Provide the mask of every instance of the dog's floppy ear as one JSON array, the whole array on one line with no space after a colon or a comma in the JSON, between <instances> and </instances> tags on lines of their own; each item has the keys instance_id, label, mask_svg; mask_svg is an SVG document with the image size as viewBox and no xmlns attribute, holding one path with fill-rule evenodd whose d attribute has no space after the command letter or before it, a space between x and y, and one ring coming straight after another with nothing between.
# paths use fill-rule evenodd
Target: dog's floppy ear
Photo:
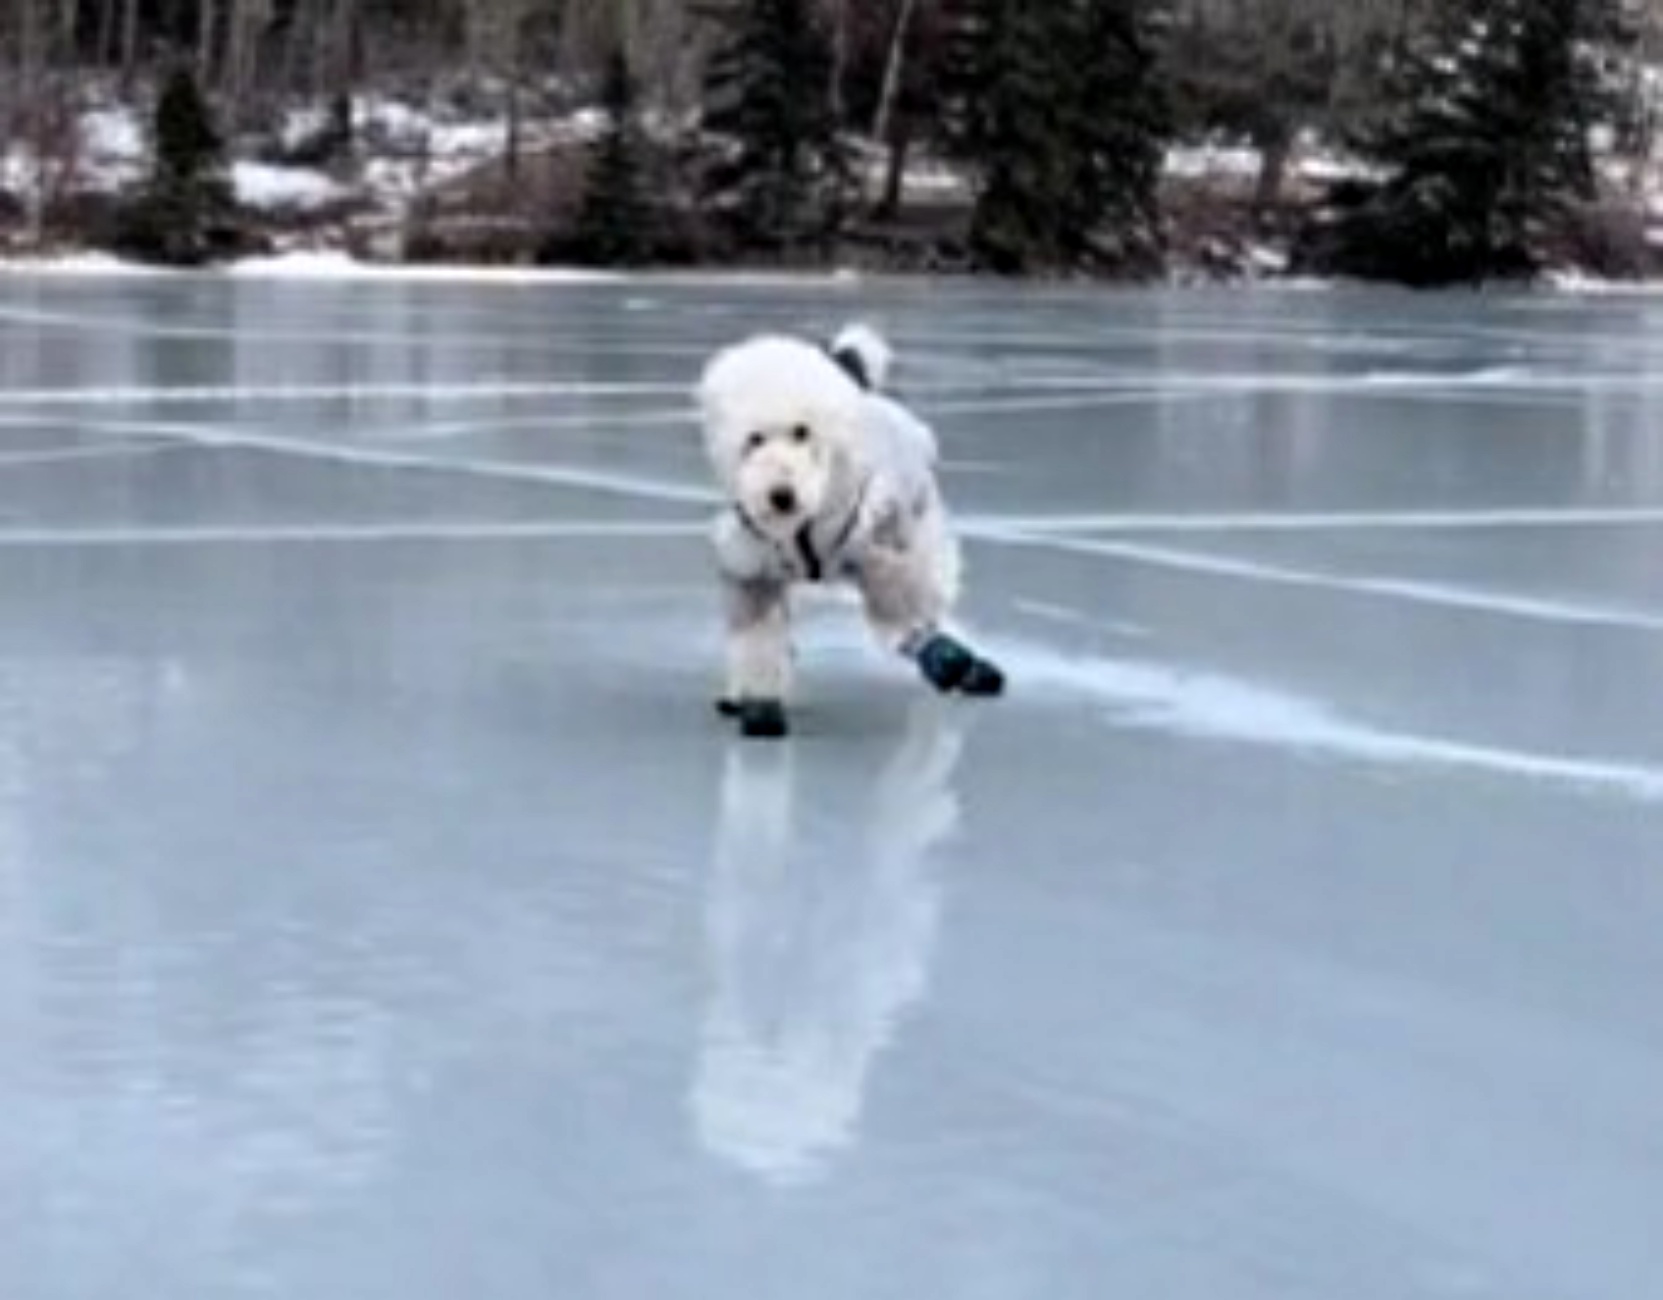
<instances>
[{"instance_id":1,"label":"dog's floppy ear","mask_svg":"<svg viewBox=\"0 0 1663 1300\"><path fill-rule=\"evenodd\" d=\"M849 349L839 350L834 344L827 347L828 356L863 390L870 391L874 386L868 375L866 366L859 353Z\"/></svg>"},{"instance_id":2,"label":"dog's floppy ear","mask_svg":"<svg viewBox=\"0 0 1663 1300\"><path fill-rule=\"evenodd\" d=\"M720 350L708 358L694 387L695 404L706 417L714 415L722 406L721 391L724 386L722 375L724 364L734 349L728 347Z\"/></svg>"},{"instance_id":3,"label":"dog's floppy ear","mask_svg":"<svg viewBox=\"0 0 1663 1300\"><path fill-rule=\"evenodd\" d=\"M737 382L733 367L740 357L739 348L730 346L715 354L706 364L694 391L695 402L704 423L707 435L715 436L732 422Z\"/></svg>"}]
</instances>

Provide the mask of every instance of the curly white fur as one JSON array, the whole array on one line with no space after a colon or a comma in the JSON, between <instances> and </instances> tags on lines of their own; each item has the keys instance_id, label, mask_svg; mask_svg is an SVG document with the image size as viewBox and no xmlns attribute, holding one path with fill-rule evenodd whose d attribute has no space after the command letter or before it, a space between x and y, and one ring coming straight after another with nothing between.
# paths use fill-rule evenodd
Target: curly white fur
<instances>
[{"instance_id":1,"label":"curly white fur","mask_svg":"<svg viewBox=\"0 0 1663 1300\"><path fill-rule=\"evenodd\" d=\"M714 544L726 597L729 638L728 699L784 700L790 687L789 590L803 581L849 582L859 590L873 631L886 649L906 654L941 628L957 598L962 561L936 478L938 450L933 430L907 408L875 387L887 378L892 356L887 343L868 326L855 325L840 333L829 350L798 338L764 333L722 350L707 364L697 390L706 450L717 481L730 501L714 523Z\"/></svg>"}]
</instances>

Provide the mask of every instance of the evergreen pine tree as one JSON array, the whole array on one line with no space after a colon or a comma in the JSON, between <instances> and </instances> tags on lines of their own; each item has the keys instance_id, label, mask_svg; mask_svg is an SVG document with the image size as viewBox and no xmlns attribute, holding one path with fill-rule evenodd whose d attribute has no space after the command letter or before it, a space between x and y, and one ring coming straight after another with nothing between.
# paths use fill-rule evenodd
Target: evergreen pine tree
<instances>
[{"instance_id":1,"label":"evergreen pine tree","mask_svg":"<svg viewBox=\"0 0 1663 1300\"><path fill-rule=\"evenodd\" d=\"M602 133L590 148L583 202L577 225L577 243L584 258L604 264L638 264L649 259L654 248L654 209L648 194L646 143L637 117L634 82L625 52L620 46L609 58L603 94L606 121Z\"/></svg>"},{"instance_id":2,"label":"evergreen pine tree","mask_svg":"<svg viewBox=\"0 0 1663 1300\"><path fill-rule=\"evenodd\" d=\"M1021 273L1055 267L1066 259L1068 195L1077 178L1071 135L1071 103L1059 82L1065 54L1058 46L1060 6L1034 5L1018 0L960 0L955 12L949 65L947 122L950 149L977 175L977 193L970 231L970 252L977 265L1001 273Z\"/></svg>"},{"instance_id":3,"label":"evergreen pine tree","mask_svg":"<svg viewBox=\"0 0 1663 1300\"><path fill-rule=\"evenodd\" d=\"M1065 47L1076 52L1071 80L1074 180L1063 209L1064 243L1078 261L1121 272L1148 273L1160 267L1162 244L1159 190L1168 126L1168 109L1158 76L1156 50L1163 13L1158 0L1080 0L1070 19L1077 37Z\"/></svg>"},{"instance_id":4,"label":"evergreen pine tree","mask_svg":"<svg viewBox=\"0 0 1663 1300\"><path fill-rule=\"evenodd\" d=\"M1378 181L1337 190L1334 209L1308 239L1305 260L1316 269L1430 285L1530 275L1541 266L1544 234L1572 201L1592 196L1594 178L1588 133L1596 121L1611 116L1615 106L1596 54L1625 35L1620 0L1445 0L1425 39L1406 49L1388 84L1388 110L1359 134L1354 148L1384 173Z\"/></svg>"},{"instance_id":5,"label":"evergreen pine tree","mask_svg":"<svg viewBox=\"0 0 1663 1300\"><path fill-rule=\"evenodd\" d=\"M831 53L828 36L818 24L818 7L809 0L742 0L717 14L725 37L710 63L706 77L704 124L730 151L707 175L704 196L741 244L783 252L827 244L841 226L849 205L849 169L831 107Z\"/></svg>"},{"instance_id":6,"label":"evergreen pine tree","mask_svg":"<svg viewBox=\"0 0 1663 1300\"><path fill-rule=\"evenodd\" d=\"M1016 0L958 0L953 6L944 118L949 149L977 176L977 197L970 230L971 255L979 266L1005 274L1084 266L1145 271L1158 265L1160 245L1158 191L1165 116L1154 59L1154 0L1065 0L1043 5Z\"/></svg>"},{"instance_id":7,"label":"evergreen pine tree","mask_svg":"<svg viewBox=\"0 0 1663 1300\"><path fill-rule=\"evenodd\" d=\"M164 86L156 107L154 125L155 165L157 176L181 184L191 184L214 173L223 165L223 144L212 119L211 111L189 66L181 63L171 74Z\"/></svg>"},{"instance_id":8,"label":"evergreen pine tree","mask_svg":"<svg viewBox=\"0 0 1663 1300\"><path fill-rule=\"evenodd\" d=\"M235 200L225 171L224 148L207 103L189 67L181 64L169 77L158 100L153 120L153 158L151 174L135 202L124 212L118 232L118 245L137 256L171 264L197 264L236 244Z\"/></svg>"},{"instance_id":9,"label":"evergreen pine tree","mask_svg":"<svg viewBox=\"0 0 1663 1300\"><path fill-rule=\"evenodd\" d=\"M972 165L992 151L991 107L1009 37L1010 22L1016 8L1006 0L943 0L944 26L940 108L940 135L949 155Z\"/></svg>"}]
</instances>

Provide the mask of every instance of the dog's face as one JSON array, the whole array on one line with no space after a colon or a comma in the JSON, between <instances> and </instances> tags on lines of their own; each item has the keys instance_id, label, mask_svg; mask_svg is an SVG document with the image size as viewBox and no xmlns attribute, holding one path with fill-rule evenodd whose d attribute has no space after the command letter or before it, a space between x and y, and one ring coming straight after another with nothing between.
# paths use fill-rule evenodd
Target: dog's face
<instances>
[{"instance_id":1,"label":"dog's face","mask_svg":"<svg viewBox=\"0 0 1663 1300\"><path fill-rule=\"evenodd\" d=\"M788 536L819 515L825 506L834 471L832 438L805 419L782 428L753 429L743 436L733 487L734 497L752 522L771 535Z\"/></svg>"},{"instance_id":2,"label":"dog's face","mask_svg":"<svg viewBox=\"0 0 1663 1300\"><path fill-rule=\"evenodd\" d=\"M789 538L826 509L846 477L860 418L861 392L821 350L792 339L766 337L745 342L718 355L707 369L700 390L708 453L723 487L756 527L777 538Z\"/></svg>"}]
</instances>

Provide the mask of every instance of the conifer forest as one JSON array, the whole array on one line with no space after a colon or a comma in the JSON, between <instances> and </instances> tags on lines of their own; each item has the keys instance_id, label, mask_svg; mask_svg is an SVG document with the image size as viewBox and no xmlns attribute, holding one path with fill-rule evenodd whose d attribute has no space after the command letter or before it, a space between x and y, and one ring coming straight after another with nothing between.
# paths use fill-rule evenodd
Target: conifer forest
<instances>
[{"instance_id":1,"label":"conifer forest","mask_svg":"<svg viewBox=\"0 0 1663 1300\"><path fill-rule=\"evenodd\" d=\"M251 250L332 245L382 259L642 266L863 266L905 271L1099 277L1339 275L1431 286L1528 277L1554 267L1616 277L1653 274L1663 210L1655 158L1663 4L1604 0L722 0L0 0L0 251L96 246L164 263L201 263Z\"/></svg>"}]
</instances>

